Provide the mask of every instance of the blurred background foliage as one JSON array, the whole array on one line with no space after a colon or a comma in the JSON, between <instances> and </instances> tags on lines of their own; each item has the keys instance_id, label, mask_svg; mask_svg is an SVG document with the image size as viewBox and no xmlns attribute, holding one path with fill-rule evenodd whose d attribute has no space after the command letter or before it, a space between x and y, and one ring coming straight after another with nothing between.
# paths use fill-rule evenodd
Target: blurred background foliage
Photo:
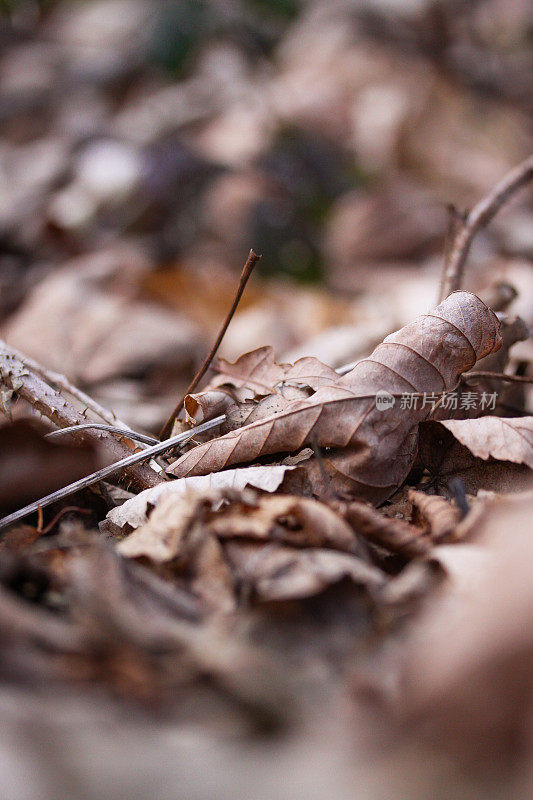
<instances>
[{"instance_id":1,"label":"blurred background foliage","mask_svg":"<svg viewBox=\"0 0 533 800\"><path fill-rule=\"evenodd\" d=\"M282 0L71 0L2 0L0 32L0 332L45 361L53 361L99 392L101 381L157 373L173 359L182 382L226 312L239 270L250 247L263 254L258 273L224 344L225 355L271 343L280 357L308 351L333 363L356 354L375 337L409 318L435 299L449 221L447 203L469 207L531 150L531 3L526 0ZM490 262L503 269L533 253L531 204L523 196L479 239L472 255L472 285ZM151 355L130 345L131 359L90 374L80 368L97 342L111 343L119 334L102 323L111 301L140 304L150 327ZM315 337L333 325L347 329L355 324L373 332L371 337L350 334L357 345L321 348ZM181 320L183 341L195 340L178 356L170 346ZM151 393L176 390L155 377ZM30 331L29 317L40 320L40 336ZM60 335L77 323L78 333ZM58 330L46 336L54 318Z\"/></svg>"}]
</instances>

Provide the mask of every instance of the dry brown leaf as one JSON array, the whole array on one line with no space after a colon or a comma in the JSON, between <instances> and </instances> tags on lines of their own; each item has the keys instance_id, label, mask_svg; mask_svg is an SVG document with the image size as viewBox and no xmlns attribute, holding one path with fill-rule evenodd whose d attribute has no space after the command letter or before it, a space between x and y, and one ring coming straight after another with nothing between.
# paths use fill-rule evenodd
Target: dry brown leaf
<instances>
[{"instance_id":1,"label":"dry brown leaf","mask_svg":"<svg viewBox=\"0 0 533 800\"><path fill-rule=\"evenodd\" d=\"M324 549L300 550L277 544L260 545L231 542L226 547L226 554L238 580L253 590L258 599L265 601L283 601L313 596L346 578L372 592L380 590L385 584L386 580L384 573L355 556Z\"/></svg>"},{"instance_id":2,"label":"dry brown leaf","mask_svg":"<svg viewBox=\"0 0 533 800\"><path fill-rule=\"evenodd\" d=\"M291 385L308 387L316 391L321 386L330 385L338 379L338 374L330 367L315 358L309 357L300 358L293 364L276 364L273 347L265 346L244 354L234 363L230 362L223 358L219 359L216 369L218 373L211 383L213 387L228 385L238 388L244 387L253 390L258 396L273 393L279 385L280 388Z\"/></svg>"},{"instance_id":3,"label":"dry brown leaf","mask_svg":"<svg viewBox=\"0 0 533 800\"><path fill-rule=\"evenodd\" d=\"M219 542L203 525L204 507L209 504L205 495L190 493L184 495L166 496L153 512L147 523L117 545L118 551L124 556L130 558L145 559L159 565L170 564L185 570L192 576L191 587L202 599L209 610L232 611L235 605L232 576L226 563Z\"/></svg>"},{"instance_id":4,"label":"dry brown leaf","mask_svg":"<svg viewBox=\"0 0 533 800\"><path fill-rule=\"evenodd\" d=\"M465 446L461 444L445 426L431 419L421 424L418 454L420 464L429 470L434 479L438 480L439 491L446 493L445 487L451 478L460 478L464 483L467 493L474 495L480 490L508 493L526 490L532 485L532 473L528 466L510 462L478 458Z\"/></svg>"},{"instance_id":5,"label":"dry brown leaf","mask_svg":"<svg viewBox=\"0 0 533 800\"><path fill-rule=\"evenodd\" d=\"M356 532L369 541L392 552L409 557L417 557L427 554L431 549L431 542L426 538L424 529L411 524L404 520L385 516L371 506L360 502L354 502L346 506L344 510L345 517Z\"/></svg>"},{"instance_id":6,"label":"dry brown leaf","mask_svg":"<svg viewBox=\"0 0 533 800\"><path fill-rule=\"evenodd\" d=\"M212 513L206 523L210 532L220 538L241 538L260 539L281 542L298 547L328 547L347 552L355 552L358 548L356 536L348 524L336 513L326 505L315 500L287 495L255 495L245 502L233 501Z\"/></svg>"},{"instance_id":7,"label":"dry brown leaf","mask_svg":"<svg viewBox=\"0 0 533 800\"><path fill-rule=\"evenodd\" d=\"M315 500L287 495L262 495L250 489L243 492L193 492L163 495L157 507L152 513L147 523L139 527L119 545L120 553L132 557L146 557L157 563L165 563L182 555L187 545L186 536L195 521L194 513L200 514L203 531L210 536L215 536L221 539L242 538L283 542L298 547L328 547L352 553L358 549L355 533L341 516L324 504Z\"/></svg>"},{"instance_id":8,"label":"dry brown leaf","mask_svg":"<svg viewBox=\"0 0 533 800\"><path fill-rule=\"evenodd\" d=\"M524 464L533 469L533 417L504 418L488 416L479 419L469 420L447 420L439 423L449 430L458 441L469 449L473 455L485 460L492 458L501 461L507 461L518 464Z\"/></svg>"},{"instance_id":9,"label":"dry brown leaf","mask_svg":"<svg viewBox=\"0 0 533 800\"><path fill-rule=\"evenodd\" d=\"M185 407L188 418L198 424L222 413L227 414L228 419L222 428L223 432L237 428L285 409L290 401L306 399L321 386L332 385L339 379L338 374L331 368L314 358L308 357L299 359L293 364L276 364L272 347L265 346L244 354L234 363L220 358L216 368L218 373L204 391L186 396Z\"/></svg>"},{"instance_id":10,"label":"dry brown leaf","mask_svg":"<svg viewBox=\"0 0 533 800\"><path fill-rule=\"evenodd\" d=\"M294 452L310 442L335 451L328 454L327 468L353 494L377 501L385 499L405 478L413 462L416 449L418 423L429 415L430 406L405 411L397 402L394 409L378 410L375 404L376 391L385 391L397 397L404 393L440 393L454 389L461 373L471 368L478 359L498 349L501 344L498 318L474 294L457 292L451 295L432 312L421 316L412 323L386 338L370 357L359 362L354 369L333 385L322 387L308 400L294 402L278 414L261 420L194 448L179 459L169 470L178 477L214 472L229 466L280 452Z\"/></svg>"},{"instance_id":11,"label":"dry brown leaf","mask_svg":"<svg viewBox=\"0 0 533 800\"><path fill-rule=\"evenodd\" d=\"M107 517L113 523L121 528L128 525L132 528L137 528L147 521L149 508L157 505L165 497L169 495L183 495L191 491L204 493L213 491L230 490L241 490L247 486L251 486L267 492L274 492L281 486L287 473L292 472L294 468L287 465L273 465L241 468L224 471L205 476L194 476L160 484L152 489L144 490L121 505L109 511Z\"/></svg>"},{"instance_id":12,"label":"dry brown leaf","mask_svg":"<svg viewBox=\"0 0 533 800\"><path fill-rule=\"evenodd\" d=\"M439 495L429 495L424 492L409 488L408 497L417 513L417 516L427 525L429 537L435 542L441 542L447 539L453 534L460 520L460 513L458 508L454 506L446 499Z\"/></svg>"}]
</instances>

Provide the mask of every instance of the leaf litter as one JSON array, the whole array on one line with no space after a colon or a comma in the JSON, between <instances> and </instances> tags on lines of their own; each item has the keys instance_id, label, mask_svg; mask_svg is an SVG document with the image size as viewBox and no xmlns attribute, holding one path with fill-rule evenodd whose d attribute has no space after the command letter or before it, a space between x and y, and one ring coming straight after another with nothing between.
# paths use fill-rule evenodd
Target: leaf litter
<instances>
[{"instance_id":1,"label":"leaf litter","mask_svg":"<svg viewBox=\"0 0 533 800\"><path fill-rule=\"evenodd\" d=\"M275 67L259 80L246 61L261 41L269 52L283 24L266 25L249 37L250 53L229 60L218 32L196 65L207 92L188 76L157 91L159 78L130 75L130 41L142 41L147 11L138 4L125 40L115 23L128 4L47 10L50 36L10 64L22 44L18 30L0 81L30 80L28 56L52 73L91 28L91 13L113 15L112 57L98 58L109 44L97 35L86 54L90 68L80 82L99 99L97 133L52 93L34 106L40 88L3 107L8 130L1 147L14 186L3 197L0 314L3 334L1 408L15 422L1 429L3 515L137 447L134 441L101 428L68 437L76 446L52 444L18 421L37 412L43 415L42 431L84 423L130 425L155 432L185 389L230 298L231 266L258 229L271 231L262 247L265 267L290 256L311 274L327 250L327 285L338 293L256 279L206 383L189 391L174 426L175 434L225 414L217 433L199 433L184 450L77 493L0 534L0 647L6 764L23 764L19 796L100 796L197 796L238 797L352 797L355 784L362 797L529 797L532 783L530 535L532 447L528 205L508 210L509 224L496 221L473 260L469 291L461 291L464 265L473 238L531 173L530 161L490 188L525 148L520 114L510 109L519 99L523 64L500 75L468 71L476 59L454 57L471 44L440 3L435 19L400 10L397 27L378 12L348 11L362 41L345 43L346 11L302 13L273 48ZM459 289L430 311L446 223L445 209L417 183L432 172L451 197L486 198L468 213L457 212L444 282ZM482 80L484 94L506 97L505 125L495 109L484 105L484 127L474 153L464 149L462 94ZM32 161L32 147L51 144L42 108L61 109L61 168L43 177ZM338 175L345 153L318 133L323 116L337 145L347 116L364 179ZM436 24L431 41L457 36L458 46L442 48L439 65L462 82L461 93L427 69L424 26ZM410 42L409 70L421 92L404 87L388 50L405 34ZM514 147L496 156L486 150L487 132L505 129ZM469 406L468 397L498 394L493 407ZM243 143L243 113L261 135ZM84 763L99 763L98 779L84 771ZM150 764L149 791L138 776ZM14 345L46 364L49 369L13 350ZM421 114L419 93L434 111ZM518 289L500 283L516 275ZM53 258L62 268L38 267Z\"/></svg>"}]
</instances>

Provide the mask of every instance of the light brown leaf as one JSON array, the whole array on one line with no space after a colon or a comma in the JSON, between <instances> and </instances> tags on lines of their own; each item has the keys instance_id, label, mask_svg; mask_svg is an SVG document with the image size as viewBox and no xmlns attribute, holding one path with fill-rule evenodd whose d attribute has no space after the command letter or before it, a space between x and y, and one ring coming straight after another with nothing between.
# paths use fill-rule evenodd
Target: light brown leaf
<instances>
[{"instance_id":1,"label":"light brown leaf","mask_svg":"<svg viewBox=\"0 0 533 800\"><path fill-rule=\"evenodd\" d=\"M282 542L298 547L329 547L347 552L356 552L358 548L356 536L346 521L332 509L316 500L288 495L262 495L249 488L243 492L225 492L205 491L162 495L159 503L147 522L139 527L118 545L120 553L130 557L145 557L156 563L164 563L182 556L187 545L187 533L197 520L195 513L200 518L203 533L222 539L232 539L236 538Z\"/></svg>"},{"instance_id":2,"label":"light brown leaf","mask_svg":"<svg viewBox=\"0 0 533 800\"><path fill-rule=\"evenodd\" d=\"M327 465L331 473L345 483L351 494L378 501L386 498L405 478L413 462L417 444L417 425L430 414L430 406L408 410L401 408L397 398L404 393L440 393L454 389L461 373L471 368L478 359L498 349L501 343L498 318L474 294L456 291L432 312L421 316L412 323L387 337L368 358L358 362L354 369L334 384L323 387L307 400L290 403L285 410L194 448L179 459L169 470L178 477L214 472L231 465L251 461L265 455L295 452L305 445L315 443L320 447L333 448L334 452L328 454ZM380 389L394 395L397 401L395 407L382 411L376 408L375 397Z\"/></svg>"},{"instance_id":3,"label":"light brown leaf","mask_svg":"<svg viewBox=\"0 0 533 800\"><path fill-rule=\"evenodd\" d=\"M458 441L469 449L472 454L485 460L491 458L502 461L507 461L518 464L524 464L533 469L533 417L504 418L489 416L478 419L468 420L447 420L439 423L449 430Z\"/></svg>"},{"instance_id":4,"label":"light brown leaf","mask_svg":"<svg viewBox=\"0 0 533 800\"><path fill-rule=\"evenodd\" d=\"M305 386L315 390L324 385L332 385L339 377L336 371L311 356L298 359L294 364L276 364L273 347L265 346L244 354L234 364L222 358L218 361L217 370L218 374L211 382L212 387L227 385L239 388L243 387L253 390L256 395L264 395L272 393L278 386L297 385Z\"/></svg>"},{"instance_id":5,"label":"light brown leaf","mask_svg":"<svg viewBox=\"0 0 533 800\"><path fill-rule=\"evenodd\" d=\"M260 495L256 494L248 502L232 501L213 513L206 522L209 531L220 538L243 538L258 539L282 542L299 547L329 547L348 552L355 552L358 548L356 536L348 524L336 513L326 505L315 500L287 495Z\"/></svg>"},{"instance_id":6,"label":"light brown leaf","mask_svg":"<svg viewBox=\"0 0 533 800\"><path fill-rule=\"evenodd\" d=\"M192 576L191 587L210 610L231 611L234 607L233 581L219 542L203 525L204 506L210 502L201 494L189 493L184 495L166 496L153 512L148 522L117 545L118 551L125 557L147 560L158 565L172 564L177 568L185 568Z\"/></svg>"},{"instance_id":7,"label":"light brown leaf","mask_svg":"<svg viewBox=\"0 0 533 800\"><path fill-rule=\"evenodd\" d=\"M532 473L528 466L507 461L501 461L492 459L484 460L475 456L466 446L462 445L442 423L430 420L420 424L420 432L418 458L421 464L428 469L432 476L439 480L439 489L444 490L450 478L461 478L468 493L475 495L480 489L507 493L526 490L532 484ZM476 420L465 420L461 423L468 423Z\"/></svg>"},{"instance_id":8,"label":"light brown leaf","mask_svg":"<svg viewBox=\"0 0 533 800\"><path fill-rule=\"evenodd\" d=\"M223 432L229 431L284 410L291 401L308 399L320 386L333 385L340 376L331 368L314 358L308 357L299 359L293 364L276 364L272 347L265 346L244 354L234 363L221 358L217 365L218 373L204 391L186 396L185 407L188 419L198 424L222 413L227 414L227 420L222 427Z\"/></svg>"},{"instance_id":9,"label":"light brown leaf","mask_svg":"<svg viewBox=\"0 0 533 800\"><path fill-rule=\"evenodd\" d=\"M137 528L148 520L148 511L151 506L157 506L162 499L170 495L183 495L191 491L203 493L212 491L231 490L241 490L247 486L251 486L267 492L274 492L281 486L287 473L292 471L293 467L284 465L250 467L228 470L204 476L194 476L160 484L152 489L144 490L118 507L111 509L108 513L107 518L116 525L122 528L128 524L132 528Z\"/></svg>"}]
</instances>

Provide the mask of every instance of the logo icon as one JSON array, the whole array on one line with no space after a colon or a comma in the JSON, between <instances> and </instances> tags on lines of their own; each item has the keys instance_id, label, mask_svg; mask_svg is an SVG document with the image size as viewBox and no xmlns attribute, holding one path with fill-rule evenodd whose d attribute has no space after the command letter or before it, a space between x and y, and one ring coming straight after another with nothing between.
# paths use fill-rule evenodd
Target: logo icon
<instances>
[{"instance_id":1,"label":"logo icon","mask_svg":"<svg viewBox=\"0 0 533 800\"><path fill-rule=\"evenodd\" d=\"M385 390L381 390L376 393L375 403L377 410L381 411L385 411L389 409L394 407L396 401L394 396Z\"/></svg>"}]
</instances>

